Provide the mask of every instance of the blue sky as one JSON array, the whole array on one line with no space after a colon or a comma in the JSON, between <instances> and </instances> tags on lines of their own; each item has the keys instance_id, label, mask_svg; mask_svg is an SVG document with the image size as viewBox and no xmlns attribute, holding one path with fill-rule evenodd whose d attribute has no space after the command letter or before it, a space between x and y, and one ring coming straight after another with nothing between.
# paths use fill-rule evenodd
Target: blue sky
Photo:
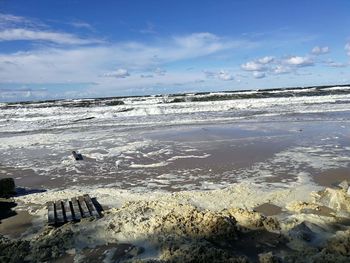
<instances>
[{"instance_id":1,"label":"blue sky","mask_svg":"<svg viewBox=\"0 0 350 263\"><path fill-rule=\"evenodd\" d=\"M251 89L350 83L350 15L350 1L314 1L247 0L215 1L182 1L154 0L142 1L126 0L122 1L62 0L58 1L36 0L0 0L0 101L62 98L91 97L205 91Z\"/></svg>"}]
</instances>

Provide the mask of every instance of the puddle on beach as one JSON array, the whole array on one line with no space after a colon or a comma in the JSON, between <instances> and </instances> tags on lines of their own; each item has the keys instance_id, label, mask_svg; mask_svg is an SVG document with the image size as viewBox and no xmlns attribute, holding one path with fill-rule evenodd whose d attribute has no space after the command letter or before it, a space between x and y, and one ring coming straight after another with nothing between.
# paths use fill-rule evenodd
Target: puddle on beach
<instances>
[{"instance_id":1,"label":"puddle on beach","mask_svg":"<svg viewBox=\"0 0 350 263\"><path fill-rule=\"evenodd\" d=\"M13 238L20 238L23 233L24 233L33 226L33 222L34 216L30 215L28 211L20 210L14 208L17 204L8 199L0 199L0 235L4 235Z\"/></svg>"},{"instance_id":2,"label":"puddle on beach","mask_svg":"<svg viewBox=\"0 0 350 263\"><path fill-rule=\"evenodd\" d=\"M278 206L272 204L266 203L264 203L254 208L254 211L261 213L266 216L272 216L280 214L282 212L282 208Z\"/></svg>"}]
</instances>

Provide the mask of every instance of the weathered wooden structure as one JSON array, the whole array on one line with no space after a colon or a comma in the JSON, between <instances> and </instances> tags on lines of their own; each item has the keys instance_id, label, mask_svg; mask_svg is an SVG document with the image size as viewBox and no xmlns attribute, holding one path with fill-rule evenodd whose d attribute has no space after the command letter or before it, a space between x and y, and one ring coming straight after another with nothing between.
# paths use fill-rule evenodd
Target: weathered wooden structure
<instances>
[{"instance_id":1,"label":"weathered wooden structure","mask_svg":"<svg viewBox=\"0 0 350 263\"><path fill-rule=\"evenodd\" d=\"M91 199L89 195L85 195L71 198L71 200L61 200L53 202L47 202L48 216L48 225L59 225L63 224L67 222L75 221L79 221L83 218L93 217L98 219L100 216L98 209L94 203Z\"/></svg>"}]
</instances>

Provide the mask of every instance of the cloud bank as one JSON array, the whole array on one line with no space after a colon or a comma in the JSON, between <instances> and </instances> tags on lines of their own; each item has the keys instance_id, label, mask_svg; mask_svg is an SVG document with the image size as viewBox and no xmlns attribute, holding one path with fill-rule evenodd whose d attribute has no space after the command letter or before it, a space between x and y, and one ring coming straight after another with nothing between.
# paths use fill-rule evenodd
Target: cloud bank
<instances>
[{"instance_id":1,"label":"cloud bank","mask_svg":"<svg viewBox=\"0 0 350 263\"><path fill-rule=\"evenodd\" d=\"M318 67L343 68L350 64L329 59L330 47L311 44L307 47L309 54L300 55L294 52L288 54L283 53L265 52L258 50L261 46L263 51L271 42L258 41L251 38L219 36L210 32L198 32L176 35L165 35L161 36L156 32L154 24L148 23L145 29L132 31L149 37L148 41L115 41L111 41L97 37L83 37L87 32L93 36L96 31L90 24L84 21L62 22L66 28L74 29L73 33L57 30L44 22L30 18L0 13L0 45L17 44L21 41L26 43L26 48L4 52L0 50L0 87L6 87L0 93L7 97L16 96L27 98L35 96L50 96L50 89L42 90L30 89L24 90L7 88L14 83L21 84L43 84L48 86L63 83L72 89L63 93L68 96L88 95L111 95L132 92L168 92L167 87L178 87L188 85L191 89L210 88L223 89L232 87L232 83L255 87L249 83L264 83L271 86L271 78L290 79L283 75L292 74L299 76L309 70L313 70ZM85 93L75 88L77 83L84 83ZM344 47L346 54L350 57L350 41ZM289 40L283 39L280 44L286 45ZM249 58L253 53L256 57Z\"/></svg>"}]
</instances>

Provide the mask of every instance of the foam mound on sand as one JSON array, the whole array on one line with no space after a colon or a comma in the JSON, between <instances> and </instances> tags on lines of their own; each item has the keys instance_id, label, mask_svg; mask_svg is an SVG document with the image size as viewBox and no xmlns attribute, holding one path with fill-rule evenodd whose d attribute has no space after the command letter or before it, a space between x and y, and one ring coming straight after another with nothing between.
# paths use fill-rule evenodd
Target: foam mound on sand
<instances>
[{"instance_id":1,"label":"foam mound on sand","mask_svg":"<svg viewBox=\"0 0 350 263\"><path fill-rule=\"evenodd\" d=\"M214 262L249 262L248 258L232 249L232 244L237 242L243 233L233 215L241 215L242 226L264 229L264 221L268 221L266 217L254 212L248 212L242 209L231 209L215 212L208 210L200 210L192 205L174 202L148 201L134 201L125 203L121 208L114 208L105 212L102 219L94 222L86 220L76 224L67 224L59 228L48 227L39 235L29 241L11 241L3 238L1 245L7 249L6 255L10 255L12 250L21 248L22 253L18 256L24 259L34 261L43 261L53 258L57 258L65 254L69 250L101 245L107 242L115 243L122 242L130 242L139 247L146 247L149 256L156 257L163 262L191 262L195 261ZM140 248L139 252L145 250ZM137 260L142 260L142 256Z\"/></svg>"},{"instance_id":2,"label":"foam mound on sand","mask_svg":"<svg viewBox=\"0 0 350 263\"><path fill-rule=\"evenodd\" d=\"M335 189L327 188L325 190L314 194L314 202L322 204L336 211L337 216L349 216L350 214L350 196L347 190L343 189Z\"/></svg>"},{"instance_id":3,"label":"foam mound on sand","mask_svg":"<svg viewBox=\"0 0 350 263\"><path fill-rule=\"evenodd\" d=\"M104 262L256 262L277 262L281 260L285 262L350 262L350 231L345 223L350 209L348 192L343 189L326 189L309 194L309 199L296 200L290 189L286 190L294 199L288 198L280 192L271 193L266 191L264 196L260 190L255 198L250 198L248 203L252 205L260 200L267 200L272 196L279 197L273 201L282 207L282 213L274 217L268 217L249 208L236 207L233 201L226 202L224 206L212 210L212 206L204 207L198 206L199 201L211 198L219 203L214 197L236 195L233 188L224 190L208 192L165 194L156 194L152 196L130 195L124 199L122 193L113 197L119 199L114 208L106 209L100 220L85 219L78 223L68 223L58 228L47 227L40 233L18 240L0 239L0 249L5 260L7 256L10 262L19 262L23 260L38 262L60 257L70 254L76 262L89 262L89 258L84 251L89 248L110 246L103 254ZM49 199L49 193L39 193L34 195L22 197L16 200L38 205L36 209L32 207L34 213L45 213L45 207L39 204ZM130 249L118 254L118 247L122 244L131 244ZM112 202L113 191L108 197L100 194L99 199ZM10 255L15 252L18 260L11 259ZM256 189L251 188L250 195L254 195ZM62 191L55 196L66 195ZM243 188L237 187L239 193ZM78 194L73 190L71 194ZM250 188L246 185L244 189Z\"/></svg>"},{"instance_id":4,"label":"foam mound on sand","mask_svg":"<svg viewBox=\"0 0 350 263\"><path fill-rule=\"evenodd\" d=\"M106 214L107 220L110 220L109 226L117 235L122 232L126 236L132 236L136 239L152 236L161 237L172 236L198 238L206 238L235 237L236 233L236 220L228 214L217 213L210 211L200 211L194 206L186 204L158 202L156 201L139 201L137 202L128 202L122 208L109 210Z\"/></svg>"}]
</instances>

